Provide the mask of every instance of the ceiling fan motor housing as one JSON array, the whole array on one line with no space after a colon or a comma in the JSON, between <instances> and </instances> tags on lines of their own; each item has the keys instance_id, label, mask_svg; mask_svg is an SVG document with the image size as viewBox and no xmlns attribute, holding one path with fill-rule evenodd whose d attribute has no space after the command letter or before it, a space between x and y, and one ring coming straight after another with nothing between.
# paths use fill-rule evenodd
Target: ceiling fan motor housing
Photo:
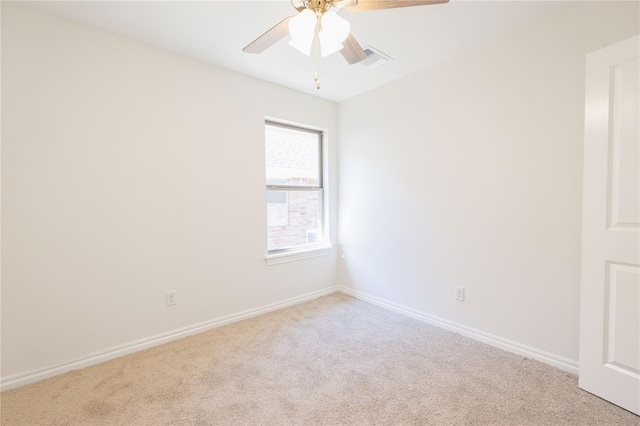
<instances>
[{"instance_id":1,"label":"ceiling fan motor housing","mask_svg":"<svg viewBox=\"0 0 640 426\"><path fill-rule=\"evenodd\" d=\"M305 3L306 8L311 10L315 12L316 14L320 15L327 11L331 6L328 0L310 0L309 1Z\"/></svg>"}]
</instances>

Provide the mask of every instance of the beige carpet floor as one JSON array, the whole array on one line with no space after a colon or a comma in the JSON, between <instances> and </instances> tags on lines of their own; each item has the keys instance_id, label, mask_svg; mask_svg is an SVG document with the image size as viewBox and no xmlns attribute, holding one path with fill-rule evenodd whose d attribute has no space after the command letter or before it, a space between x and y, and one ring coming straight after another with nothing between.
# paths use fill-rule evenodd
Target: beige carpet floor
<instances>
[{"instance_id":1,"label":"beige carpet floor","mask_svg":"<svg viewBox=\"0 0 640 426\"><path fill-rule=\"evenodd\" d=\"M577 388L577 377L535 361L523 358L340 294L333 295L237 323L0 394L1 425L336 425L341 424L448 425L640 425L639 417Z\"/></svg>"}]
</instances>

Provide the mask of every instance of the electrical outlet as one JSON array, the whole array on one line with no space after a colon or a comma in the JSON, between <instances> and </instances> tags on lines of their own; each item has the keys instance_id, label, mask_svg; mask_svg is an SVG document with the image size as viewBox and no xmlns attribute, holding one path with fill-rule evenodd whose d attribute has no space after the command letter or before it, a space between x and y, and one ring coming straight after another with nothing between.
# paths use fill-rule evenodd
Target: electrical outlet
<instances>
[{"instance_id":1,"label":"electrical outlet","mask_svg":"<svg viewBox=\"0 0 640 426\"><path fill-rule=\"evenodd\" d=\"M167 291L166 294L166 304L167 306L171 306L176 305L177 301L176 296L176 291Z\"/></svg>"},{"instance_id":2,"label":"electrical outlet","mask_svg":"<svg viewBox=\"0 0 640 426\"><path fill-rule=\"evenodd\" d=\"M465 298L465 287L455 286L455 300L464 302Z\"/></svg>"}]
</instances>

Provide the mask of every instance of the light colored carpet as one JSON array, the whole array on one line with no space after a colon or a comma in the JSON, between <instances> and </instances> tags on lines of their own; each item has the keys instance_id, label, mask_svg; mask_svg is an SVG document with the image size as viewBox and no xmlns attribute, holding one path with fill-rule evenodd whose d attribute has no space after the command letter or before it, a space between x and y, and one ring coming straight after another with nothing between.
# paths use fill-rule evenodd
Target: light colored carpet
<instances>
[{"instance_id":1,"label":"light colored carpet","mask_svg":"<svg viewBox=\"0 0 640 426\"><path fill-rule=\"evenodd\" d=\"M340 294L333 295L227 326L1 394L1 425L255 425L383 424L406 425L640 425L640 417L578 389L576 377L535 361L520 357Z\"/></svg>"}]
</instances>

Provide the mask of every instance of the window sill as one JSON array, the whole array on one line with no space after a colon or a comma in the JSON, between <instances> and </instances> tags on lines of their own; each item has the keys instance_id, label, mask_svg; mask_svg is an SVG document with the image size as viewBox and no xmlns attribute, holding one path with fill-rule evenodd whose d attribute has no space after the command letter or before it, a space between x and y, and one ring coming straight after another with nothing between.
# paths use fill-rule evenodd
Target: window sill
<instances>
[{"instance_id":1,"label":"window sill","mask_svg":"<svg viewBox=\"0 0 640 426\"><path fill-rule=\"evenodd\" d=\"M312 258L329 255L332 251L332 244L324 244L318 246L297 250L293 250L284 252L269 254L265 256L266 263L270 266Z\"/></svg>"}]
</instances>

